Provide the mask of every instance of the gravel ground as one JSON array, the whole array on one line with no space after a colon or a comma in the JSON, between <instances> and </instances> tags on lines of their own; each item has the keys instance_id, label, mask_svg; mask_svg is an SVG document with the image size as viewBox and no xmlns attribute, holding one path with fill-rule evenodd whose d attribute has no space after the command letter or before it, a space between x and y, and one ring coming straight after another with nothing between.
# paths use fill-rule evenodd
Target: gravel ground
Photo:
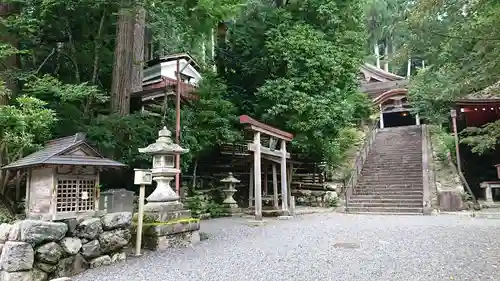
<instances>
[{"instance_id":1,"label":"gravel ground","mask_svg":"<svg viewBox=\"0 0 500 281\"><path fill-rule=\"evenodd\" d=\"M194 281L210 280L219 281L265 281L278 280L301 281L319 280L352 281L411 281L422 280L429 281L452 280L469 281L500 280L500 221L448 215L432 216L402 216L348 215L331 213L306 215L287 221L269 220L267 226L255 227L246 225L244 219L229 218L202 222L202 231L210 233L210 239L192 248L178 249L152 253L139 258L131 258L126 263L90 270L73 279L77 281L183 281L187 280Z\"/></svg>"}]
</instances>

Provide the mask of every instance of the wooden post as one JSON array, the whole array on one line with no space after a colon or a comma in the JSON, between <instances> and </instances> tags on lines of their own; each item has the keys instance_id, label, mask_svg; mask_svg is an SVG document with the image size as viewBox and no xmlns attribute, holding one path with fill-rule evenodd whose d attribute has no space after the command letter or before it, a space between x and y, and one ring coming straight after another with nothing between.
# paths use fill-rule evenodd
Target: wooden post
<instances>
[{"instance_id":1,"label":"wooden post","mask_svg":"<svg viewBox=\"0 0 500 281\"><path fill-rule=\"evenodd\" d=\"M272 171L273 189L273 205L276 210L280 209L279 208L278 188L277 173L277 168L275 163L273 163L272 166Z\"/></svg>"},{"instance_id":2,"label":"wooden post","mask_svg":"<svg viewBox=\"0 0 500 281\"><path fill-rule=\"evenodd\" d=\"M281 179L282 199L283 197L282 203L282 207L283 215L288 215L288 195L287 188L288 190L287 182L287 178L286 151L286 142L285 140L281 140L281 150L280 148L281 154Z\"/></svg>"},{"instance_id":3,"label":"wooden post","mask_svg":"<svg viewBox=\"0 0 500 281\"><path fill-rule=\"evenodd\" d=\"M287 182L288 188L287 199L290 205L288 206L291 206L292 202L292 198L291 194L292 192L291 185L292 187L293 169L293 165L294 164L290 163L287 175L288 179L288 184ZM295 206L294 207L295 209Z\"/></svg>"},{"instance_id":4,"label":"wooden post","mask_svg":"<svg viewBox=\"0 0 500 281\"><path fill-rule=\"evenodd\" d=\"M261 177L261 149L260 132L254 132L254 143L255 147L254 158L254 176L255 196L255 220L262 220L262 200Z\"/></svg>"},{"instance_id":5,"label":"wooden post","mask_svg":"<svg viewBox=\"0 0 500 281\"><path fill-rule=\"evenodd\" d=\"M264 166L264 182L263 191L263 195L266 196L268 195L268 167L267 162Z\"/></svg>"},{"instance_id":6,"label":"wooden post","mask_svg":"<svg viewBox=\"0 0 500 281\"><path fill-rule=\"evenodd\" d=\"M139 196L138 219L137 225L136 240L135 256L141 256L142 233L143 223L144 210L145 190L145 186L146 185L142 184L140 185Z\"/></svg>"},{"instance_id":7,"label":"wooden post","mask_svg":"<svg viewBox=\"0 0 500 281\"><path fill-rule=\"evenodd\" d=\"M181 80L180 71L180 59L177 59L176 66L176 119L176 123L175 138L176 144L180 145L180 102L181 98L180 87ZM175 187L176 193L179 197L180 195L180 173L176 173L175 178ZM180 154L176 154L175 157L175 167L180 170L181 169L180 164Z\"/></svg>"},{"instance_id":8,"label":"wooden post","mask_svg":"<svg viewBox=\"0 0 500 281\"><path fill-rule=\"evenodd\" d=\"M249 182L249 208L253 207L254 187L254 170L253 166L250 167Z\"/></svg>"}]
</instances>

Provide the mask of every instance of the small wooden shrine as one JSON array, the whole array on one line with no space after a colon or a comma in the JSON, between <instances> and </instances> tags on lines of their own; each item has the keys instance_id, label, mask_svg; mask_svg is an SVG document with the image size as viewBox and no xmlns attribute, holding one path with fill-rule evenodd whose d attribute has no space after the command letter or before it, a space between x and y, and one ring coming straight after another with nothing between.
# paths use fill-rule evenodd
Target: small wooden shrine
<instances>
[{"instance_id":1,"label":"small wooden shrine","mask_svg":"<svg viewBox=\"0 0 500 281\"><path fill-rule=\"evenodd\" d=\"M82 132L72 136L51 140L40 150L1 168L5 170L27 170L26 191L26 206L25 210L27 217L32 219L55 220L84 216L93 216L99 209L99 171L104 168L117 168L127 166L121 163L105 158L85 141L85 136Z\"/></svg>"},{"instance_id":2,"label":"small wooden shrine","mask_svg":"<svg viewBox=\"0 0 500 281\"><path fill-rule=\"evenodd\" d=\"M460 150L461 166L467 181L476 197L483 198L490 203L496 198L498 200L497 190L500 186L500 182L496 181L499 159L500 155L497 149L480 155L473 153L468 145L460 144ZM482 127L487 124L496 121L500 119L500 81L499 81L484 89L470 94L456 101L454 107L457 113L457 131L460 132L469 127Z\"/></svg>"},{"instance_id":3,"label":"small wooden shrine","mask_svg":"<svg viewBox=\"0 0 500 281\"><path fill-rule=\"evenodd\" d=\"M161 106L165 104L166 98L173 98L178 94L182 103L196 99L197 97L194 93L198 84L201 80L200 67L193 57L187 53L179 53L164 56L147 62L144 72L144 76L141 91L131 93L131 110L154 111L154 106Z\"/></svg>"}]
</instances>

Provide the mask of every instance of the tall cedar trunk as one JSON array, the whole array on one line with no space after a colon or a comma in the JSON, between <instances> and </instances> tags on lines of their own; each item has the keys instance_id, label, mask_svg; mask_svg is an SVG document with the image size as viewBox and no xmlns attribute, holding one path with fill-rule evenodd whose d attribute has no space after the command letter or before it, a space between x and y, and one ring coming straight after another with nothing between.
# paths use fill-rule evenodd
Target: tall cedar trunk
<instances>
[{"instance_id":1,"label":"tall cedar trunk","mask_svg":"<svg viewBox=\"0 0 500 281\"><path fill-rule=\"evenodd\" d=\"M388 42L389 42L386 38L384 45L384 70L388 72L389 70L389 46Z\"/></svg>"},{"instance_id":2,"label":"tall cedar trunk","mask_svg":"<svg viewBox=\"0 0 500 281\"><path fill-rule=\"evenodd\" d=\"M412 62L411 58L409 58L407 64L407 79L410 79L411 74L411 70Z\"/></svg>"},{"instance_id":3,"label":"tall cedar trunk","mask_svg":"<svg viewBox=\"0 0 500 281\"><path fill-rule=\"evenodd\" d=\"M146 16L146 12L144 8L138 6L136 17L133 34L133 51L134 59L132 67L131 80L131 88L132 92L137 92L142 90L143 69L144 61L144 50L145 32Z\"/></svg>"},{"instance_id":4,"label":"tall cedar trunk","mask_svg":"<svg viewBox=\"0 0 500 281\"><path fill-rule=\"evenodd\" d=\"M374 51L376 59L376 64L377 68L380 68L380 55L378 42L376 41L373 46L374 47Z\"/></svg>"},{"instance_id":5,"label":"tall cedar trunk","mask_svg":"<svg viewBox=\"0 0 500 281\"><path fill-rule=\"evenodd\" d=\"M211 62L213 67L213 71L216 72L217 70L215 62L216 55L215 54L215 35L215 29L211 29L210 43L211 53Z\"/></svg>"},{"instance_id":6,"label":"tall cedar trunk","mask_svg":"<svg viewBox=\"0 0 500 281\"><path fill-rule=\"evenodd\" d=\"M130 1L122 0L122 6L119 11L117 24L113 71L112 77L111 98L111 110L121 115L125 115L129 113L130 107L131 77L133 52L133 42L135 17L132 11Z\"/></svg>"},{"instance_id":7,"label":"tall cedar trunk","mask_svg":"<svg viewBox=\"0 0 500 281\"><path fill-rule=\"evenodd\" d=\"M226 23L220 21L217 27L217 42L216 63L217 73L218 73L223 76L225 73L225 69L223 61L221 54L221 50L224 46L226 42L227 36L227 27Z\"/></svg>"},{"instance_id":8,"label":"tall cedar trunk","mask_svg":"<svg viewBox=\"0 0 500 281\"><path fill-rule=\"evenodd\" d=\"M0 63L0 67L1 79L5 82L5 86L9 89L12 94L15 94L18 87L17 80L8 72L17 69L19 62L19 58L16 54L3 59ZM11 45L16 48L18 47L18 42L17 38L13 34L9 34L9 32L6 27L2 25L0 28L0 42L6 43ZM16 12L16 7L11 3L0 3L0 19L8 16L15 12ZM5 105L8 103L9 97L5 95L0 95L0 105Z\"/></svg>"}]
</instances>

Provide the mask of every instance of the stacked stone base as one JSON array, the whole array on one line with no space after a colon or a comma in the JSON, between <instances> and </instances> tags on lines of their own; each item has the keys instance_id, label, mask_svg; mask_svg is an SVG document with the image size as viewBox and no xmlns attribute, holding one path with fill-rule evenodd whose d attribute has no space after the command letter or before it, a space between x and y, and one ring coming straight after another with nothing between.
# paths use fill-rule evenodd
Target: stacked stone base
<instances>
[{"instance_id":1,"label":"stacked stone base","mask_svg":"<svg viewBox=\"0 0 500 281\"><path fill-rule=\"evenodd\" d=\"M244 211L240 208L239 208L237 204L224 204L225 206L224 210L227 215L230 216L240 216L243 212Z\"/></svg>"},{"instance_id":2,"label":"stacked stone base","mask_svg":"<svg viewBox=\"0 0 500 281\"><path fill-rule=\"evenodd\" d=\"M152 208L147 208L144 217L143 227L142 248L155 251L178 247L186 247L200 243L200 238L199 232L200 226L200 221L191 217L191 211L184 209L182 203L175 202L166 204ZM131 241L135 242L135 238Z\"/></svg>"},{"instance_id":3,"label":"stacked stone base","mask_svg":"<svg viewBox=\"0 0 500 281\"><path fill-rule=\"evenodd\" d=\"M126 260L126 256L121 249L128 244L131 234L129 229L132 218L132 213L114 213L98 218L92 218L84 220L70 220L63 222L51 222L32 220L26 220L18 222L13 225L4 224L0 225L0 241L2 249L0 260L0 281L46 281L51 279L72 276L83 272L88 269Z\"/></svg>"}]
</instances>

